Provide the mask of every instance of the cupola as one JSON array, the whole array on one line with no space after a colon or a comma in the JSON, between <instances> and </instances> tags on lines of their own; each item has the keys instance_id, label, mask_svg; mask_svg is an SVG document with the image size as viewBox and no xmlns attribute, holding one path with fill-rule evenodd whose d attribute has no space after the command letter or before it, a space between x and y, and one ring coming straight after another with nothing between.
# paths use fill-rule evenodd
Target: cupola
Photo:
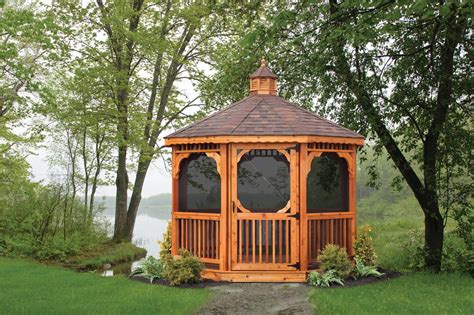
<instances>
[{"instance_id":1,"label":"cupola","mask_svg":"<svg viewBox=\"0 0 474 315\"><path fill-rule=\"evenodd\" d=\"M260 94L267 95L277 95L277 84L276 80L278 77L268 68L267 63L263 56L261 59L261 64L259 68L250 76L250 95Z\"/></svg>"}]
</instances>

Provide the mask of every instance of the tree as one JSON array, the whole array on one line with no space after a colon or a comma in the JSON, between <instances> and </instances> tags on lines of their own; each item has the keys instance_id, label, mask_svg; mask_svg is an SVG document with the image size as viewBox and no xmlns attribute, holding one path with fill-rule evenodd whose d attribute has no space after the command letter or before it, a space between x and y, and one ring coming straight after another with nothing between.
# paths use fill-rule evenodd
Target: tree
<instances>
[{"instance_id":1,"label":"tree","mask_svg":"<svg viewBox=\"0 0 474 315\"><path fill-rule=\"evenodd\" d=\"M36 101L44 91L44 87L41 83L41 76L45 71L46 59L55 59L53 40L57 32L49 11L40 9L38 5L23 1L7 3L0 2L0 154L4 154L18 143L34 141L42 130L41 126L36 125L25 127L25 120L32 117Z\"/></svg>"},{"instance_id":2,"label":"tree","mask_svg":"<svg viewBox=\"0 0 474 315\"><path fill-rule=\"evenodd\" d=\"M68 40L71 52L70 59L79 60L82 66L91 69L89 76L101 78L97 84L108 90L107 97L114 106L108 109L105 119L115 127L115 136L113 140L116 150L116 206L114 236L115 241L131 241L143 185L152 159L166 152L160 145L160 137L164 131L173 127L178 127L203 114L192 107L200 107L197 96L185 98L179 86L185 80L197 80L205 75L200 68L206 61L206 57L214 42L227 35L225 25L233 24L232 14L228 14L233 8L226 5L182 4L170 0L159 3L140 0L107 2L97 0L81 7L68 1L59 1L56 9L58 18L65 27L64 39ZM129 180L130 169L136 175L132 186ZM128 192L131 186L132 193L128 203Z\"/></svg>"},{"instance_id":3,"label":"tree","mask_svg":"<svg viewBox=\"0 0 474 315\"><path fill-rule=\"evenodd\" d=\"M244 50L264 51L268 49L269 58L280 76L282 95L337 120L344 125L366 135L380 154L384 148L417 199L425 218L425 266L436 271L440 271L443 243L444 228L450 208L461 207L466 216L471 216L467 191L472 190L472 177L465 181L471 158L472 142L471 121L472 87L472 8L467 1L344 1L330 0L327 4L304 2L290 5L282 4L268 10L268 19L242 40ZM223 69L231 67L226 63Z\"/></svg>"}]
</instances>

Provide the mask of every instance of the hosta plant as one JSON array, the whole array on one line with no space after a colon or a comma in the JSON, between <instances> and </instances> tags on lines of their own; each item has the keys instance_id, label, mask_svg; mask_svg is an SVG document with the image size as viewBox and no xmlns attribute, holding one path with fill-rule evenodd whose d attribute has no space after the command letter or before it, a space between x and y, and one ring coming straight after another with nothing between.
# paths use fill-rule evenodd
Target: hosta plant
<instances>
[{"instance_id":1,"label":"hosta plant","mask_svg":"<svg viewBox=\"0 0 474 315\"><path fill-rule=\"evenodd\" d=\"M151 284L155 279L159 279L163 277L162 276L164 269L162 262L152 256L149 256L149 257L141 261L139 265L130 275L130 277L134 276L135 275L139 275L149 279Z\"/></svg>"},{"instance_id":2,"label":"hosta plant","mask_svg":"<svg viewBox=\"0 0 474 315\"><path fill-rule=\"evenodd\" d=\"M364 278L372 276L379 277L383 275L383 273L379 272L375 266L367 266L361 261L357 259L355 261L355 265L353 271L352 277L357 280L357 279Z\"/></svg>"},{"instance_id":3,"label":"hosta plant","mask_svg":"<svg viewBox=\"0 0 474 315\"><path fill-rule=\"evenodd\" d=\"M337 277L337 272L334 270L328 270L327 272L323 273L315 272L311 272L309 273L307 281L309 285L321 287L328 287L332 284L336 283L343 286L345 284L344 283L343 279L338 276Z\"/></svg>"}]
</instances>

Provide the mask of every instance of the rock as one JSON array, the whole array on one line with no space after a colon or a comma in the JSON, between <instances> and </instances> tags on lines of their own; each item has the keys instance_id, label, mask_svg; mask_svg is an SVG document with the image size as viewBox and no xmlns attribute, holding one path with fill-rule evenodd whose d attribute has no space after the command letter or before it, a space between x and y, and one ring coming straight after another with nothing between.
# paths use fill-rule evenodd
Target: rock
<instances>
[{"instance_id":1,"label":"rock","mask_svg":"<svg viewBox=\"0 0 474 315\"><path fill-rule=\"evenodd\" d=\"M103 265L103 270L107 270L111 268L113 266L111 264L107 263Z\"/></svg>"}]
</instances>

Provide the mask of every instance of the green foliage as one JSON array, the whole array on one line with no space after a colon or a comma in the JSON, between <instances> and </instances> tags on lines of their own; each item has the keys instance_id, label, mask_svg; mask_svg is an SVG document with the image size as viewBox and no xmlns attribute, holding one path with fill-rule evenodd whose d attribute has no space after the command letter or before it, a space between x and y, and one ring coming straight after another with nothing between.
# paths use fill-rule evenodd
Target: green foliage
<instances>
[{"instance_id":1,"label":"green foliage","mask_svg":"<svg viewBox=\"0 0 474 315\"><path fill-rule=\"evenodd\" d=\"M89 244L85 244L76 254L67 256L59 261L60 264L77 269L84 270L95 270L100 268L105 264L109 264L114 265L126 262L131 262L146 256L146 250L142 248L138 247L131 243L123 242L125 243L119 243L109 242L97 244L91 241Z\"/></svg>"},{"instance_id":2,"label":"green foliage","mask_svg":"<svg viewBox=\"0 0 474 315\"><path fill-rule=\"evenodd\" d=\"M333 244L327 244L324 248L318 258L320 264L320 268L325 272L331 271L331 270L335 272L335 275L343 279L349 276L352 266L345 249Z\"/></svg>"},{"instance_id":3,"label":"green foliage","mask_svg":"<svg viewBox=\"0 0 474 315\"><path fill-rule=\"evenodd\" d=\"M364 263L356 258L355 261L355 265L352 272L352 276L355 280L356 279L364 278L372 276L379 277L383 275L384 274L378 271L376 266L372 265L364 265Z\"/></svg>"},{"instance_id":4,"label":"green foliage","mask_svg":"<svg viewBox=\"0 0 474 315\"><path fill-rule=\"evenodd\" d=\"M464 241L459 237L455 231L452 231L445 234L443 253L443 261L441 271L452 273L465 273L474 276L474 250L467 247ZM409 232L409 238L404 244L404 248L403 255L407 256L409 269L419 271L424 269L424 255L425 249L421 232L418 230L413 230Z\"/></svg>"},{"instance_id":5,"label":"green foliage","mask_svg":"<svg viewBox=\"0 0 474 315\"><path fill-rule=\"evenodd\" d=\"M170 285L175 286L175 285L195 283L201 280L201 273L204 268L203 263L199 259L195 257L188 251L184 249L179 249L179 255L174 257L166 262L163 274L163 278L169 281Z\"/></svg>"},{"instance_id":6,"label":"green foliage","mask_svg":"<svg viewBox=\"0 0 474 315\"><path fill-rule=\"evenodd\" d=\"M336 271L334 270L329 270L324 273L314 272L314 271L309 273L307 281L309 285L321 287L329 287L330 285L335 283L343 286L344 282L342 278L338 276Z\"/></svg>"},{"instance_id":7,"label":"green foliage","mask_svg":"<svg viewBox=\"0 0 474 315\"><path fill-rule=\"evenodd\" d=\"M44 185L30 181L27 165L24 159L11 157L3 154L0 159L0 255L29 257L41 260L62 260L69 256L78 254L82 251L107 240L107 223L99 220L89 223L84 220L85 216L83 204L68 191L70 187L66 185L54 184Z\"/></svg>"},{"instance_id":8,"label":"green foliage","mask_svg":"<svg viewBox=\"0 0 474 315\"><path fill-rule=\"evenodd\" d=\"M164 267L161 261L157 259L152 256L150 256L145 259L141 261L139 266L134 270L132 272L129 277L131 277L135 275L140 275L145 277L149 279L151 284L155 279L159 279L162 278Z\"/></svg>"},{"instance_id":9,"label":"green foliage","mask_svg":"<svg viewBox=\"0 0 474 315\"><path fill-rule=\"evenodd\" d=\"M354 244L355 254L355 259L366 266L377 266L377 257L374 250L373 245L372 237L370 236L371 228L368 224L361 227L358 233Z\"/></svg>"},{"instance_id":10,"label":"green foliage","mask_svg":"<svg viewBox=\"0 0 474 315\"><path fill-rule=\"evenodd\" d=\"M167 261L171 255L171 250L172 242L171 238L172 230L172 221L169 221L167 225L167 229L163 235L163 240L159 242L160 248L160 259L163 261Z\"/></svg>"},{"instance_id":11,"label":"green foliage","mask_svg":"<svg viewBox=\"0 0 474 315\"><path fill-rule=\"evenodd\" d=\"M473 175L471 168L473 140L472 115L469 106L472 101L472 58L467 57L472 50L472 9L469 1L368 1L305 1L295 4L282 2L263 8L262 13L267 17L252 25L241 36L241 47L235 48L233 43L226 46L233 56L247 56L243 67L252 62L255 52L272 48L267 56L271 66L279 74L279 94L368 137L376 149L371 162L383 157L384 147L398 172L391 176L393 186L403 189L404 181L409 182L419 204L418 211L428 214L432 219L433 230L442 232L443 219L452 218L455 212L466 212L465 203L472 203L464 192L472 191ZM219 72L214 76L223 77L242 69L242 63L227 63L225 59L215 58ZM426 252L426 263L440 267L440 248L430 248L430 253ZM233 88L217 82L213 89L220 92ZM369 176L377 177L373 165L369 165ZM469 215L457 223L462 225L470 221ZM427 235L427 239L435 239L434 235Z\"/></svg>"}]
</instances>

